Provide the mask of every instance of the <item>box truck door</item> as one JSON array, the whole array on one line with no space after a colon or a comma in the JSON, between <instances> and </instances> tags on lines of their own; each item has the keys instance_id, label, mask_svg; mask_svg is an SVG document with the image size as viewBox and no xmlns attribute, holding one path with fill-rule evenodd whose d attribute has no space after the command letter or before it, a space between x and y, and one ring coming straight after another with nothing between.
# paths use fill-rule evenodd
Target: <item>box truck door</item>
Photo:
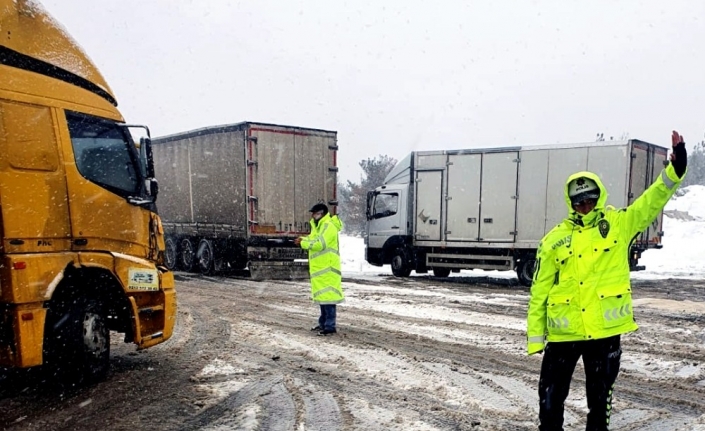
<instances>
[{"instance_id":1,"label":"box truck door","mask_svg":"<svg viewBox=\"0 0 705 431\"><path fill-rule=\"evenodd\" d=\"M441 240L442 178L443 180L443 171L438 170L436 171L417 171L415 184L416 184L415 228L415 238L418 240L426 240L437 241Z\"/></svg>"},{"instance_id":2,"label":"box truck door","mask_svg":"<svg viewBox=\"0 0 705 431\"><path fill-rule=\"evenodd\" d=\"M649 144L638 142L634 142L632 149L632 162L630 170L628 202L630 204L634 202L655 180L660 173L667 159L667 150L663 148L647 145ZM662 232L662 214L659 214L648 229L642 233L638 239L645 247L648 242L651 247L660 243L660 232Z\"/></svg>"},{"instance_id":3,"label":"box truck door","mask_svg":"<svg viewBox=\"0 0 705 431\"><path fill-rule=\"evenodd\" d=\"M535 247L544 236L546 227L547 189L549 150L545 149L538 150L524 150L520 152L520 157L518 181L517 222L517 242Z\"/></svg>"},{"instance_id":4,"label":"box truck door","mask_svg":"<svg viewBox=\"0 0 705 431\"><path fill-rule=\"evenodd\" d=\"M300 233L309 230L310 207L318 202L328 204L335 199L337 176L336 157L337 145L335 132L331 132L272 125L253 124L248 131L247 143L248 183L250 191L255 198L249 200L249 216L252 221L251 233Z\"/></svg>"},{"instance_id":5,"label":"box truck door","mask_svg":"<svg viewBox=\"0 0 705 431\"><path fill-rule=\"evenodd\" d=\"M581 147L579 148L558 148L549 150L548 172L548 176L546 188L546 224L545 231L547 232L567 217L569 209L567 206L565 198L565 185L568 177L573 174L587 169L588 151L588 147Z\"/></svg>"},{"instance_id":6,"label":"box truck door","mask_svg":"<svg viewBox=\"0 0 705 431\"><path fill-rule=\"evenodd\" d=\"M368 227L368 247L375 249L382 249L385 243L391 236L406 234L406 218L405 214L406 202L404 190L387 190L380 192L375 192L370 204Z\"/></svg>"},{"instance_id":7,"label":"box truck door","mask_svg":"<svg viewBox=\"0 0 705 431\"><path fill-rule=\"evenodd\" d=\"M483 154L482 167L482 175L480 209L480 228L479 241L489 241L509 242L514 241L516 227L516 206L517 186L518 152L508 152L506 153L491 153Z\"/></svg>"},{"instance_id":8,"label":"box truck door","mask_svg":"<svg viewBox=\"0 0 705 431\"><path fill-rule=\"evenodd\" d=\"M627 206L628 186L627 184L629 173L630 148L627 141L620 141L610 145L591 146L588 150L588 162L587 171L597 174L608 192L608 199L607 204L614 206L618 208Z\"/></svg>"},{"instance_id":9,"label":"box truck door","mask_svg":"<svg viewBox=\"0 0 705 431\"><path fill-rule=\"evenodd\" d=\"M481 168L482 154L449 155L448 176L447 218L446 241L477 241L479 234Z\"/></svg>"}]
</instances>

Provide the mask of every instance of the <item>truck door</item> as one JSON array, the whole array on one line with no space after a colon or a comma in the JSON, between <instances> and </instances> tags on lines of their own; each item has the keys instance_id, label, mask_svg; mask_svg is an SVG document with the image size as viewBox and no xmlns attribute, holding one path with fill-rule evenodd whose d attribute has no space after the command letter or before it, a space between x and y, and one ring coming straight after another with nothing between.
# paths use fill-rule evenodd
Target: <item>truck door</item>
<instances>
[{"instance_id":1,"label":"truck door","mask_svg":"<svg viewBox=\"0 0 705 431\"><path fill-rule=\"evenodd\" d=\"M480 211L480 227L479 240L490 242L509 242L514 241L516 226L516 205L517 187L518 153L514 152L483 154Z\"/></svg>"},{"instance_id":2,"label":"truck door","mask_svg":"<svg viewBox=\"0 0 705 431\"><path fill-rule=\"evenodd\" d=\"M437 241L441 240L441 231L442 189L443 171L439 170L432 171L417 171L415 183L416 190L415 223L415 238L422 241L425 240Z\"/></svg>"},{"instance_id":3,"label":"truck door","mask_svg":"<svg viewBox=\"0 0 705 431\"><path fill-rule=\"evenodd\" d=\"M149 254L150 224L150 211L129 203L127 198L140 196L142 180L137 152L126 130L114 122L82 114L66 112L65 116L68 127L68 137L62 129L62 140L70 144L63 146L71 221L71 231L74 250L104 250L148 258Z\"/></svg>"},{"instance_id":4,"label":"truck door","mask_svg":"<svg viewBox=\"0 0 705 431\"><path fill-rule=\"evenodd\" d=\"M393 236L406 234L406 218L405 214L406 202L403 190L385 190L387 191L375 192L370 202L368 226L368 247L372 249L382 249L386 241Z\"/></svg>"},{"instance_id":5,"label":"truck door","mask_svg":"<svg viewBox=\"0 0 705 431\"><path fill-rule=\"evenodd\" d=\"M480 226L480 191L482 154L477 154L449 155L448 175L447 217L446 240L451 241L478 241Z\"/></svg>"}]
</instances>

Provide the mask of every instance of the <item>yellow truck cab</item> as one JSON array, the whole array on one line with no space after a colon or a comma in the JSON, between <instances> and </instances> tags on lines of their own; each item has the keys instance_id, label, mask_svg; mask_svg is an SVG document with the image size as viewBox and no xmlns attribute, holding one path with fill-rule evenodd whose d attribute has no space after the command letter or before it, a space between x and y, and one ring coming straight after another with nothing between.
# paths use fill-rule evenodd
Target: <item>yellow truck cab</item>
<instances>
[{"instance_id":1,"label":"yellow truck cab","mask_svg":"<svg viewBox=\"0 0 705 431\"><path fill-rule=\"evenodd\" d=\"M124 340L144 349L169 339L177 316L173 274L163 265L164 235L156 207L157 188L149 138L135 143L119 111L112 91L90 59L54 19L34 0L0 0L0 367L30 367L44 364L59 373L82 379L98 379L105 375L109 364L110 329L125 334Z\"/></svg>"}]
</instances>

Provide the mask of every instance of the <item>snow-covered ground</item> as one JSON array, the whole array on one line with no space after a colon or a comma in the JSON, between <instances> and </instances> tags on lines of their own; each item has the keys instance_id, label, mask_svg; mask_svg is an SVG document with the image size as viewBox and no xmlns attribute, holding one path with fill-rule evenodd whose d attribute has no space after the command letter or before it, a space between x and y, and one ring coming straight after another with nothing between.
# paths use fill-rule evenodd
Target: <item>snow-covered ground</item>
<instances>
[{"instance_id":1,"label":"snow-covered ground","mask_svg":"<svg viewBox=\"0 0 705 431\"><path fill-rule=\"evenodd\" d=\"M517 277L513 271L465 271L451 276L465 279L442 281L426 275L411 280L392 277L390 267L375 267L365 263L363 238L342 235L341 254L346 301L338 308L338 336L321 339L307 330L319 313L309 299L309 281L291 281L274 285L263 282L183 274L179 280L182 325L169 348L185 348L176 357L184 361L198 360L183 356L189 353L214 359L188 380L198 383L198 401L206 418L210 409L223 416L204 429L331 429L413 431L536 429L538 410L537 382L542 356L526 356L526 311L529 294L525 288L491 279ZM641 262L648 270L632 274L640 291L633 301L641 330L624 336L620 375L615 393L612 423L615 429L655 431L705 431L705 403L701 402L705 379L705 334L700 317L705 313L705 301L699 296L705 271L705 186L690 186L667 205L662 249L646 251ZM566 404L566 431L584 430L587 409L582 366L578 365ZM230 321L229 340L217 338L228 331L212 323ZM679 278L679 284L659 281L663 278ZM185 347L195 344L199 347L190 351Z\"/></svg>"},{"instance_id":2,"label":"snow-covered ground","mask_svg":"<svg viewBox=\"0 0 705 431\"><path fill-rule=\"evenodd\" d=\"M678 196L674 196L665 208L663 248L659 250L650 250L643 253L640 264L646 266L646 270L632 273L633 279L659 279L672 277L683 278L705 278L705 186L695 185L681 189ZM390 266L376 267L368 264L365 260L364 242L362 238L341 235L341 256L343 273L391 274ZM517 275L511 271L494 271L472 270L450 275L455 276L461 275L466 277L474 275L511 278Z\"/></svg>"},{"instance_id":3,"label":"snow-covered ground","mask_svg":"<svg viewBox=\"0 0 705 431\"><path fill-rule=\"evenodd\" d=\"M622 359L622 372L647 378L673 382L686 380L698 387L705 384L705 366L702 362L659 355L650 350L640 351L645 339L666 346L681 332L689 337L695 334L697 340L705 340L705 333L696 317L705 313L705 303L677 297L669 298L653 297L645 296L634 300L642 317L640 331L624 338L628 348ZM679 191L665 208L662 244L662 249L645 251L639 263L646 266L646 270L632 273L632 278L641 282L671 278L700 280L705 278L705 186L690 186ZM496 319L496 315L471 312L453 313L435 303L424 306L413 300L399 301L385 298L394 294L381 278L380 283L368 286L348 284L348 307L386 313L405 318L426 319L439 323L419 330L427 337L438 338L440 342L450 336L457 342L484 343L477 333L453 330L451 336L447 325L482 325L506 329L507 333L489 341L501 346L503 354L525 356L525 344L522 338L511 340L506 334L524 333L525 319L518 315L487 323L487 319ZM488 291L486 295L479 293L459 293L439 287L422 284L417 289L409 285L403 285L404 297L439 295L442 304L471 301L476 308L482 303L504 301L513 306L524 307L529 293L516 296L506 295L500 291ZM378 267L368 265L364 258L365 251L363 238L342 235L341 240L341 251L343 275L352 278L391 275L390 266ZM491 271L473 270L450 275L466 277L516 278L514 271ZM698 430L705 429L705 414L698 421L679 427L665 421L652 429L677 429ZM572 391L567 403L580 407L585 405L584 392ZM678 315L686 322L675 328L668 327L672 322L663 323L661 315ZM628 423L632 419L622 404L616 422ZM368 290L376 293L385 290L388 295L374 296L374 301L363 301ZM697 350L705 345L689 339L686 344ZM405 330L412 334L415 328L411 327Z\"/></svg>"}]
</instances>

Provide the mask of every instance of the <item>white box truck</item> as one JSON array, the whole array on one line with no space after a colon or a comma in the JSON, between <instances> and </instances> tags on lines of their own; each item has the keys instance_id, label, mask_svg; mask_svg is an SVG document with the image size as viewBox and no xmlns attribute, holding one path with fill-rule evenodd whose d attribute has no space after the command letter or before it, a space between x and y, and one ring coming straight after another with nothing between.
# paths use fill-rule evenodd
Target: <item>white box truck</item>
<instances>
[{"instance_id":1,"label":"white box truck","mask_svg":"<svg viewBox=\"0 0 705 431\"><path fill-rule=\"evenodd\" d=\"M333 131L253 122L213 126L157 138L152 141L155 169L160 175L159 207L166 238L165 264L168 268L209 273L248 268L253 278L293 278L308 277L307 254L292 242L295 238L309 233L310 207L317 202L327 203L335 212L337 172L337 133Z\"/></svg>"},{"instance_id":2,"label":"white box truck","mask_svg":"<svg viewBox=\"0 0 705 431\"><path fill-rule=\"evenodd\" d=\"M398 163L385 179L384 184L369 192L367 200L366 260L371 264L380 266L390 264L394 275L402 277L409 275L412 270L422 274L432 270L435 276L443 277L462 269L515 270L521 283L530 286L535 262L535 251L542 237L568 215L563 190L568 176L579 171L592 171L600 176L609 193L608 205L623 207L632 203L653 181L667 162L667 148L637 140L624 140L575 144L436 151L415 151ZM661 247L662 219L661 214L644 233L634 239L628 258L632 270L639 270L638 260L645 249Z\"/></svg>"}]
</instances>

